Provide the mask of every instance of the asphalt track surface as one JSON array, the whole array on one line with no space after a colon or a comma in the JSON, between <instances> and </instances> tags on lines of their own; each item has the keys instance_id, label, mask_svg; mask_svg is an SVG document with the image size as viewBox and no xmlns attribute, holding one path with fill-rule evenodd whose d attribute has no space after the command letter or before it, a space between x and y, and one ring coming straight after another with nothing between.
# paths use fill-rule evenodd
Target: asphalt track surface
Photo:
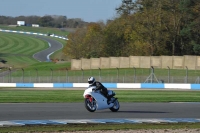
<instances>
[{"instance_id":1,"label":"asphalt track surface","mask_svg":"<svg viewBox=\"0 0 200 133\"><path fill-rule=\"evenodd\" d=\"M92 113L87 111L84 106L84 102L82 103L6 103L0 104L0 121L17 120L27 120L62 119L108 119L141 118L196 118L200 118L200 103L120 103L120 108L118 112L112 112L108 109L102 110L96 110L98 111Z\"/></svg>"},{"instance_id":2,"label":"asphalt track surface","mask_svg":"<svg viewBox=\"0 0 200 133\"><path fill-rule=\"evenodd\" d=\"M33 59L34 58L39 61L44 62L44 61L48 61L48 56L52 54L54 52L64 47L63 46L60 42L59 42L55 40L45 37L41 36L36 36L37 38L47 41L50 45L50 47L33 55Z\"/></svg>"}]
</instances>

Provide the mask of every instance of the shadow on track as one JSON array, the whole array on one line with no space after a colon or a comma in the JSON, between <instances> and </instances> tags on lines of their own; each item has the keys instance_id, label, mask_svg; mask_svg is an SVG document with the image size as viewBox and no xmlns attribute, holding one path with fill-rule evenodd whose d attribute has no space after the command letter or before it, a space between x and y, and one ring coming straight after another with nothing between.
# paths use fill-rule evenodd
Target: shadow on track
<instances>
[{"instance_id":1,"label":"shadow on track","mask_svg":"<svg viewBox=\"0 0 200 133\"><path fill-rule=\"evenodd\" d=\"M95 112L98 113L109 113L107 112L114 113L148 113L146 114L151 113L156 113L154 114L159 113L169 113L171 112L167 112L153 111L120 111L116 112L106 111L102 111L100 112Z\"/></svg>"},{"instance_id":2,"label":"shadow on track","mask_svg":"<svg viewBox=\"0 0 200 133\"><path fill-rule=\"evenodd\" d=\"M120 113L168 113L170 112L166 112L152 111L117 111Z\"/></svg>"}]
</instances>

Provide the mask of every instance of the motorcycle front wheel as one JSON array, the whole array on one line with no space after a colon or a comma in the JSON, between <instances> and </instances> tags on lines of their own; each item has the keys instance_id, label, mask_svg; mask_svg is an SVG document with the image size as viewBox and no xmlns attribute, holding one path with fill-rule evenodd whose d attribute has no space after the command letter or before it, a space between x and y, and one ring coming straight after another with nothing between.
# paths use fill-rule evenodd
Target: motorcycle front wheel
<instances>
[{"instance_id":1,"label":"motorcycle front wheel","mask_svg":"<svg viewBox=\"0 0 200 133\"><path fill-rule=\"evenodd\" d=\"M85 107L88 111L92 112L96 111L97 108L96 101L94 98L91 103L90 99L86 98L85 101Z\"/></svg>"},{"instance_id":2,"label":"motorcycle front wheel","mask_svg":"<svg viewBox=\"0 0 200 133\"><path fill-rule=\"evenodd\" d=\"M120 106L119 101L118 103L118 99L116 99L113 106L110 108L109 109L113 112L117 112L119 110Z\"/></svg>"}]
</instances>

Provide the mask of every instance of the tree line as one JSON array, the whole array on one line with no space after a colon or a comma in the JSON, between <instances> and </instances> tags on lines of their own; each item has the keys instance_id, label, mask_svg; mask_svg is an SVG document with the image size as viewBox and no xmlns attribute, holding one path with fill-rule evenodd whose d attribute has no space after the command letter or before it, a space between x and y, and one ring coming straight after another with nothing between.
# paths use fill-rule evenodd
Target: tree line
<instances>
[{"instance_id":1,"label":"tree line","mask_svg":"<svg viewBox=\"0 0 200 133\"><path fill-rule=\"evenodd\" d=\"M135 0L134 2L131 0L123 0L120 6L116 8L116 13L119 15L113 20L106 23L108 24L96 23L92 23L88 24L86 28L79 28L76 32L69 34L67 44L64 48L63 51L66 55L72 58L78 59L83 58L90 58L114 56L116 57L123 56L149 56L172 55L176 56L187 55L200 55L200 0Z\"/></svg>"},{"instance_id":2,"label":"tree line","mask_svg":"<svg viewBox=\"0 0 200 133\"><path fill-rule=\"evenodd\" d=\"M69 19L65 16L55 15L46 15L44 16L19 16L15 17L7 16L0 16L0 24L11 25L16 25L17 23L17 21L25 21L27 25L34 24L38 24L42 27L47 27L64 28L80 28L84 27L89 23L84 21L80 18L73 18Z\"/></svg>"}]
</instances>

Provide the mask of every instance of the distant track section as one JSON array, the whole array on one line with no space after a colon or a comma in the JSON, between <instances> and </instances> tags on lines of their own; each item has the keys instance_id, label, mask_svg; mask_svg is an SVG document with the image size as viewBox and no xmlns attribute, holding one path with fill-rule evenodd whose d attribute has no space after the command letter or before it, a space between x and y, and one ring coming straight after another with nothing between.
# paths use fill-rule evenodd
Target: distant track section
<instances>
[{"instance_id":1,"label":"distant track section","mask_svg":"<svg viewBox=\"0 0 200 133\"><path fill-rule=\"evenodd\" d=\"M50 60L49 56L54 53L54 52L63 48L63 45L59 42L55 40L45 37L41 36L36 36L37 38L47 41L49 44L49 48L39 52L33 55L33 59L34 58L39 61L43 62L47 61L51 61Z\"/></svg>"},{"instance_id":2,"label":"distant track section","mask_svg":"<svg viewBox=\"0 0 200 133\"><path fill-rule=\"evenodd\" d=\"M34 35L47 36L47 34L39 33L32 32L18 31L8 30L0 29L0 32L4 32L17 33L30 35ZM61 39L68 40L68 38L61 36L55 35L51 35L51 37L60 38Z\"/></svg>"},{"instance_id":3,"label":"distant track section","mask_svg":"<svg viewBox=\"0 0 200 133\"><path fill-rule=\"evenodd\" d=\"M34 58L39 61L43 62L48 61L50 61L50 55L54 53L56 51L64 47L63 46L60 42L57 41L46 37L47 36L46 34L38 33L30 32L18 31L6 30L0 29L0 32L18 33L23 34L30 35L34 35L38 38L46 41L49 43L49 48L39 52L33 55L33 59ZM67 40L69 39L61 36L53 35L54 36L50 36L53 37L58 38L66 40Z\"/></svg>"}]
</instances>

